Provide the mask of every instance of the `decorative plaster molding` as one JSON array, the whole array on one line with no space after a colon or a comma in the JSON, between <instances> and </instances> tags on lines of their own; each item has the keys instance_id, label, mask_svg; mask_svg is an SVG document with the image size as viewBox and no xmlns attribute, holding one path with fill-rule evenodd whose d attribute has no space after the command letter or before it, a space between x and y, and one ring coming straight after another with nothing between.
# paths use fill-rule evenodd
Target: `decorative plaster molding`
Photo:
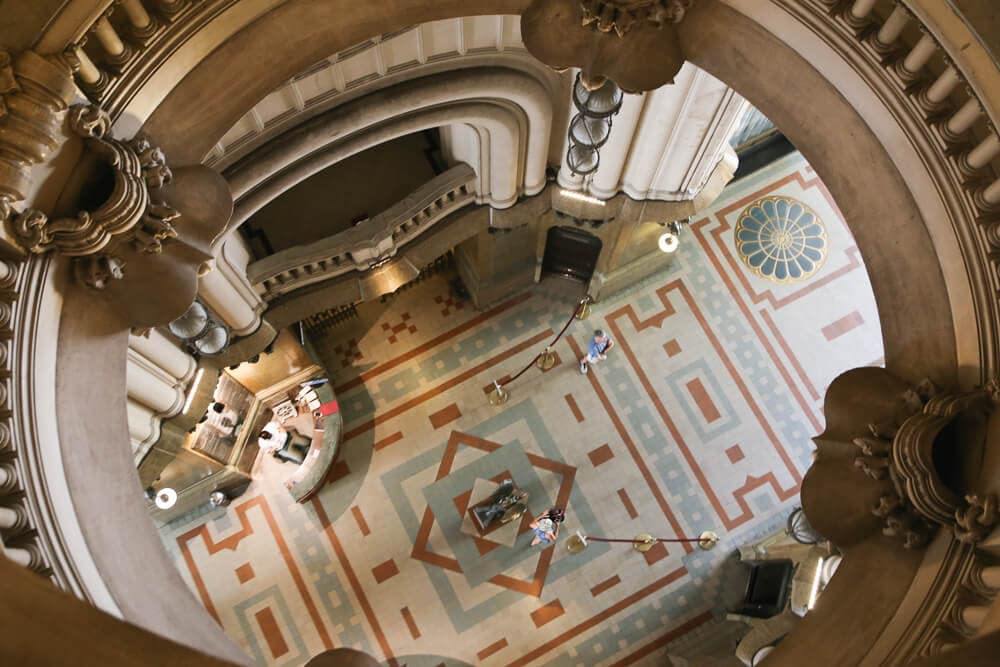
<instances>
[{"instance_id":1,"label":"decorative plaster molding","mask_svg":"<svg viewBox=\"0 0 1000 667\"><path fill-rule=\"evenodd\" d=\"M685 13L693 4L693 0L581 0L580 4L582 11L582 25L591 26L603 34L614 30L621 38L636 24L645 20L659 28L669 23L679 23L683 18Z\"/></svg>"},{"instance_id":2,"label":"decorative plaster molding","mask_svg":"<svg viewBox=\"0 0 1000 667\"><path fill-rule=\"evenodd\" d=\"M543 85L549 98L549 107L557 111L569 101L559 76L526 52L520 42L500 42L492 48L477 48L470 51L448 50L423 53L420 36L433 29L437 41L442 28L432 22L415 26L362 43L337 53L298 74L259 102L226 132L203 161L208 165L224 171L270 140L285 133L334 107L339 107L365 96L410 80L448 73L453 76L460 70L500 67L530 76ZM492 20L508 25L506 30L496 29L503 34L509 34L511 16L485 16L472 19L481 22ZM377 64L386 60L398 62L394 67L380 69ZM414 42L418 45L415 54L410 51Z\"/></svg>"}]
</instances>

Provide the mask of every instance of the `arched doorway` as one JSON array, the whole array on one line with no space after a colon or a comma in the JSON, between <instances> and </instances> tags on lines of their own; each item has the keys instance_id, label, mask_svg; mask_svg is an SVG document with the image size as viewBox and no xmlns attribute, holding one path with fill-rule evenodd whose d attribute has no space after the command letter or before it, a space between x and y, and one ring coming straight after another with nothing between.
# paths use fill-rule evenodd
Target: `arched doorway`
<instances>
[{"instance_id":1,"label":"arched doorway","mask_svg":"<svg viewBox=\"0 0 1000 667\"><path fill-rule=\"evenodd\" d=\"M548 229L542 267L544 274L563 276L584 283L588 283L594 272L602 247L601 239L583 230L572 227L558 226Z\"/></svg>"}]
</instances>

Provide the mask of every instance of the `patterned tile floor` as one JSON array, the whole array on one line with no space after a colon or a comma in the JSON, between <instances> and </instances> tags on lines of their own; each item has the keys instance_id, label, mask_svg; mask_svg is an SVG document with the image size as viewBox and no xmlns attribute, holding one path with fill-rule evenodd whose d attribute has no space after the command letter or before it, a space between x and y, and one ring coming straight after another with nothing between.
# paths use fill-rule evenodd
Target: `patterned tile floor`
<instances>
[{"instance_id":1,"label":"patterned tile floor","mask_svg":"<svg viewBox=\"0 0 1000 667\"><path fill-rule=\"evenodd\" d=\"M326 647L355 646L393 665L587 665L662 664L666 654L695 655L703 644L733 640L733 629L712 616L720 585L719 564L734 547L776 529L794 504L811 452L810 437L822 429L821 399L825 387L843 369L881 363L882 349L876 308L858 250L823 185L800 156L794 154L729 187L713 208L686 231L672 266L626 293L597 304L587 322L575 322L555 349L560 362L545 374L533 369L511 386L512 400L500 409L488 405L484 387L526 364L560 328L572 308L548 289L516 295L482 313L454 302L444 275L420 283L387 304L372 307L315 345L332 373L346 421L344 453L333 482L306 505L294 505L280 483L292 469L270 459L262 460L256 482L233 505L168 526L162 536L192 592L259 664L298 665ZM803 283L778 284L760 277L742 263L732 236L740 213L757 198L777 195L805 201L825 223L829 246L825 264ZM537 514L553 504L567 506L567 521L557 547L532 550L524 524L516 537L473 539L461 527L476 480L498 480L508 474L530 493L530 511ZM641 555L622 545L593 544L581 554L569 554L561 541L572 532L629 538L643 531L667 537L717 530L723 542L710 553L671 543ZM582 377L575 362L595 325L607 329L618 343L608 360Z\"/></svg>"}]
</instances>

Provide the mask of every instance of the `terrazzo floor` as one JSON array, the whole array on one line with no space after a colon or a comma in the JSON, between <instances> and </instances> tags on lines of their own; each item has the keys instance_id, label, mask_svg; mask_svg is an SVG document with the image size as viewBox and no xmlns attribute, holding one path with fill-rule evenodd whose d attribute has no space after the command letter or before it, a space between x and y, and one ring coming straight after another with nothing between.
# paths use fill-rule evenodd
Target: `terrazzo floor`
<instances>
[{"instance_id":1,"label":"terrazzo floor","mask_svg":"<svg viewBox=\"0 0 1000 667\"><path fill-rule=\"evenodd\" d=\"M192 592L259 664L300 665L327 647L361 648L390 665L588 665L664 664L666 655L693 656L707 643L736 640L717 619L718 565L734 548L776 529L797 502L799 485L811 458L811 437L823 430L822 393L833 378L848 368L883 363L877 310L859 252L828 192L801 156L793 154L730 186L714 206L685 230L672 265L640 285L595 305L588 321L575 321L555 348L558 363L546 373L533 369L510 385L511 401L499 408L487 403L490 382L517 371L542 349L574 309L558 289L533 289L479 312L454 299L445 276L431 278L397 296L373 315L341 325L314 345L330 371L346 422L343 455L332 480L310 503L295 505L281 484L292 469L264 459L249 491L230 506L162 529L163 539ZM808 279L777 284L742 260L733 234L742 213L767 196L806 204L825 226L825 261ZM554 505L567 507L567 519L555 548L531 548L526 523L512 533L475 538L461 525L474 488L509 475L530 493L529 509L537 514ZM580 554L568 553L564 539L574 532L611 537L695 535L714 529L723 539L712 552L670 543L640 555L627 546L593 543ZM618 346L584 377L575 363L595 326L608 330Z\"/></svg>"}]
</instances>

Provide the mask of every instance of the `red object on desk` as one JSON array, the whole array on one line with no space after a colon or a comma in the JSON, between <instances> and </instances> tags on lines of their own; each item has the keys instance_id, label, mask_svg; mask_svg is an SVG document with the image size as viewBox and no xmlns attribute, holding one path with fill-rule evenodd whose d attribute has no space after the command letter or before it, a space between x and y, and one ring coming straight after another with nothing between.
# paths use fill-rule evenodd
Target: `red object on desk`
<instances>
[{"instance_id":1,"label":"red object on desk","mask_svg":"<svg viewBox=\"0 0 1000 667\"><path fill-rule=\"evenodd\" d=\"M339 403L335 400L321 405L317 411L321 416L327 416L339 412Z\"/></svg>"}]
</instances>

